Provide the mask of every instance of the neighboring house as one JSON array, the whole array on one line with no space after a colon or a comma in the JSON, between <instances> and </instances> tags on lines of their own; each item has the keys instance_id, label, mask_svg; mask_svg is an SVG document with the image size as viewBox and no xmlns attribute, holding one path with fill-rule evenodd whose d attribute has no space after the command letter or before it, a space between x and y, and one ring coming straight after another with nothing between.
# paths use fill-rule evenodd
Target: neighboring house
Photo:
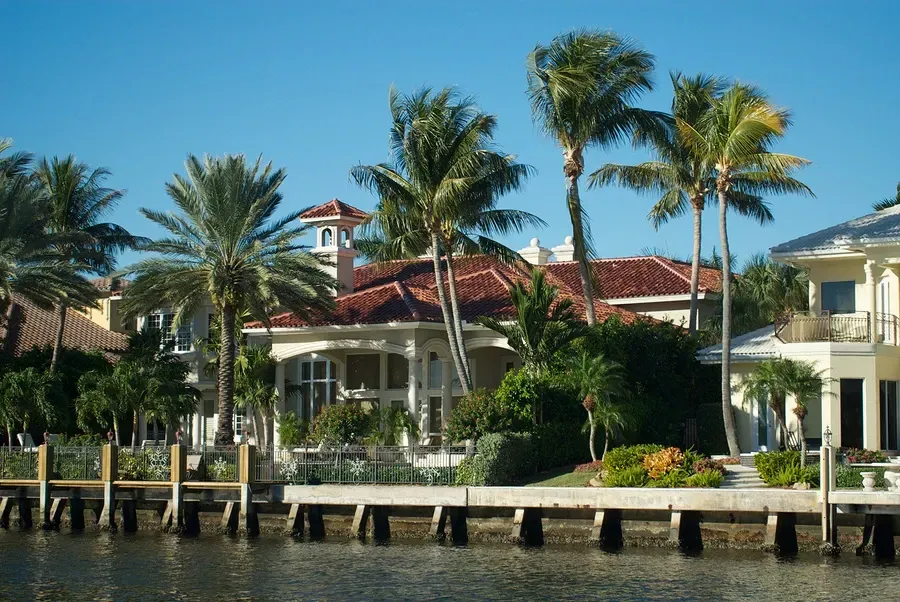
<instances>
[{"instance_id":1,"label":"neighboring house","mask_svg":"<svg viewBox=\"0 0 900 602\"><path fill-rule=\"evenodd\" d=\"M310 421L324 405L348 401L366 406L406 408L421 423L423 438L438 441L442 427L462 393L450 353L435 286L432 259L424 258L355 267L354 230L367 214L336 199L305 212L300 218L317 226L315 251L334 263L329 269L343 284L334 312L318 315L306 322L290 312L272 316L269 330L260 322L247 324L245 331L251 344L270 344L279 362L276 373L277 385L282 392L286 381L300 386L300 394L291 399L280 399L278 412L292 411ZM512 318L515 313L508 294L511 283L528 278L528 273L485 256L459 257L454 263L465 340L475 387L496 388L506 372L519 367L521 361L502 336L472 322L481 315ZM592 261L598 287L595 311L600 322L615 314L628 323L644 315L686 323L689 312L690 265L659 257L635 257ZM544 249L535 238L520 254L533 265L545 270L550 283L559 287L562 296L572 299L577 313L584 315L582 292L571 239L552 249ZM718 288L718 271L704 269L701 278L701 319L713 312Z\"/></svg>"},{"instance_id":2,"label":"neighboring house","mask_svg":"<svg viewBox=\"0 0 900 602\"><path fill-rule=\"evenodd\" d=\"M774 325L736 338L732 340L733 399L741 448L745 452L771 448L775 443L772 417L765 400L744 400L738 385L762 359L785 357L810 361L830 379L820 404L813 404L805 421L805 432L812 444L820 443L824 429L829 426L833 434L832 445L841 446L900 451L900 401L897 396L900 379L900 348L898 342L900 243L900 206L864 216L773 247L770 254L772 259L809 268L809 311L785 316ZM721 360L721 346L714 346L699 352L698 360L718 364ZM787 414L795 430L796 424L791 411L794 402L788 400Z\"/></svg>"}]
</instances>

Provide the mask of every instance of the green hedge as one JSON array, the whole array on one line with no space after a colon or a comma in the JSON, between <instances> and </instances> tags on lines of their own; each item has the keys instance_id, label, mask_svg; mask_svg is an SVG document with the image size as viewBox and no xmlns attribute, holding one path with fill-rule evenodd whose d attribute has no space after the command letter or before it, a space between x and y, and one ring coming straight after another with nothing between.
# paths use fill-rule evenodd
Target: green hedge
<instances>
[{"instance_id":1,"label":"green hedge","mask_svg":"<svg viewBox=\"0 0 900 602\"><path fill-rule=\"evenodd\" d=\"M875 488L882 488L887 485L884 478L885 468L860 468L845 466L838 466L836 473L837 488L844 488L863 489L863 481L862 472L876 472L875 483Z\"/></svg>"},{"instance_id":2,"label":"green hedge","mask_svg":"<svg viewBox=\"0 0 900 602\"><path fill-rule=\"evenodd\" d=\"M569 465L585 463L591 460L588 441L590 435L584 431L582 422L552 422L536 426L532 431L532 440L535 470L542 471ZM597 441L598 449L602 449L602 439Z\"/></svg>"},{"instance_id":3,"label":"green hedge","mask_svg":"<svg viewBox=\"0 0 900 602\"><path fill-rule=\"evenodd\" d=\"M809 464L802 470L800 466L800 452L791 450L760 453L756 454L754 461L761 478L766 484L779 487L788 487L798 483L804 483L816 486L819 484L819 466L815 464Z\"/></svg>"},{"instance_id":4,"label":"green hedge","mask_svg":"<svg viewBox=\"0 0 900 602\"><path fill-rule=\"evenodd\" d=\"M491 433L480 438L477 444L477 455L472 458L467 458L458 466L456 483L466 485L504 485L509 484L534 471L534 447L530 433Z\"/></svg>"},{"instance_id":5,"label":"green hedge","mask_svg":"<svg viewBox=\"0 0 900 602\"><path fill-rule=\"evenodd\" d=\"M696 413L698 436L698 446L700 451L707 455L728 454L729 450L725 430L721 403L710 403L698 405Z\"/></svg>"}]
</instances>

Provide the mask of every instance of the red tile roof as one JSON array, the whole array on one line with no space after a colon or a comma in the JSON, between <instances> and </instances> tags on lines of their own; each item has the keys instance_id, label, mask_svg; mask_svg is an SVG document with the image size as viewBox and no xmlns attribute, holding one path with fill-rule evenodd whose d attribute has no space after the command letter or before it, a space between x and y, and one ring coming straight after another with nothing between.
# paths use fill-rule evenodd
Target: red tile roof
<instances>
[{"instance_id":1,"label":"red tile roof","mask_svg":"<svg viewBox=\"0 0 900 602\"><path fill-rule=\"evenodd\" d=\"M13 295L8 317L0 331L3 336L3 349L8 353L18 356L36 346L41 347L54 344L59 321L56 310L44 310L18 295ZM127 335L110 331L94 323L76 311L69 309L67 313L66 326L63 337L63 347L87 350L101 350L110 355L115 355L127 349Z\"/></svg>"},{"instance_id":2,"label":"red tile roof","mask_svg":"<svg viewBox=\"0 0 900 602\"><path fill-rule=\"evenodd\" d=\"M300 219L309 219L340 216L358 219L363 219L367 217L367 213L335 198L328 202L311 208L301 213Z\"/></svg>"}]
</instances>

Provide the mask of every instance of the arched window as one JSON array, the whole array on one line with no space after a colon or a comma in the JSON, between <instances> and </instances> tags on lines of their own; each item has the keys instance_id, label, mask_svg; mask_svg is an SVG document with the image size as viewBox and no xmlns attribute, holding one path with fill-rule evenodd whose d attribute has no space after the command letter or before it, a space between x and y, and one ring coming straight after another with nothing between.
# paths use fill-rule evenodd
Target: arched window
<instances>
[{"instance_id":1,"label":"arched window","mask_svg":"<svg viewBox=\"0 0 900 602\"><path fill-rule=\"evenodd\" d=\"M346 248L350 248L350 236L349 232L347 228L341 228L340 245Z\"/></svg>"},{"instance_id":2,"label":"arched window","mask_svg":"<svg viewBox=\"0 0 900 602\"><path fill-rule=\"evenodd\" d=\"M328 247L332 246L332 233L329 227L322 230L321 241L321 246Z\"/></svg>"}]
</instances>

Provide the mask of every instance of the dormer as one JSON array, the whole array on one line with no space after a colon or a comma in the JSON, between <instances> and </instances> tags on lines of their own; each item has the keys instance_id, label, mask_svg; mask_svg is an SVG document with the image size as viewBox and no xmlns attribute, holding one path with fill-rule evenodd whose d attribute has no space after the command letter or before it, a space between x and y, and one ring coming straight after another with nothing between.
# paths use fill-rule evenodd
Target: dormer
<instances>
[{"instance_id":1,"label":"dormer","mask_svg":"<svg viewBox=\"0 0 900 602\"><path fill-rule=\"evenodd\" d=\"M309 209L299 216L304 223L316 225L316 243L312 252L325 256L334 265L325 267L325 271L340 281L344 287L337 293L338 296L353 292L353 266L357 253L354 244L355 229L369 214L337 199L334 199L326 203Z\"/></svg>"}]
</instances>

